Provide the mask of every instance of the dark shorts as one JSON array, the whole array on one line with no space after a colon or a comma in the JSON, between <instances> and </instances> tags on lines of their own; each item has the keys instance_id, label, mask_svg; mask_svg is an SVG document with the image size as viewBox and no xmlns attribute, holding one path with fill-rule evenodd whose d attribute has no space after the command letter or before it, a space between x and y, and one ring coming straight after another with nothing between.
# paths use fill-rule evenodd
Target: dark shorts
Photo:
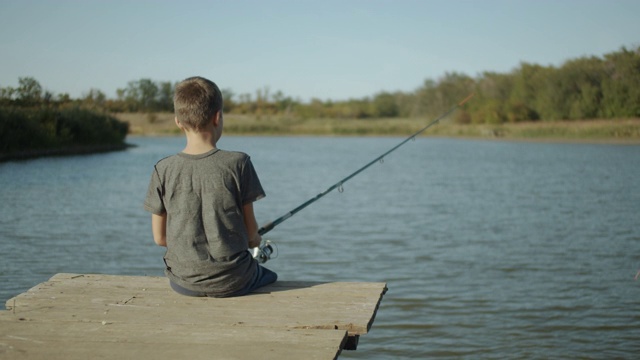
<instances>
[{"instance_id":1,"label":"dark shorts","mask_svg":"<svg viewBox=\"0 0 640 360\"><path fill-rule=\"evenodd\" d=\"M276 273L260 265L256 265L258 267L256 276L253 282L249 283L245 288L226 296L227 297L231 297L242 296L252 292L259 288L275 282L278 277ZM204 292L198 292L186 289L170 281L171 288L178 293L183 295L197 297L216 297L215 295L211 295Z\"/></svg>"}]
</instances>

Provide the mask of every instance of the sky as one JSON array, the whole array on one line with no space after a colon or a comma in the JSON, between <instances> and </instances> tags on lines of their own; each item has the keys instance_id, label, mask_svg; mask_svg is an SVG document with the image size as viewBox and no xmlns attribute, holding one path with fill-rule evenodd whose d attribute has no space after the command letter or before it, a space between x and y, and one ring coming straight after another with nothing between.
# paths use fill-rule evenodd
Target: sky
<instances>
[{"instance_id":1,"label":"sky","mask_svg":"<svg viewBox=\"0 0 640 360\"><path fill-rule=\"evenodd\" d=\"M271 95L278 91L295 99L345 100L372 96L382 91L413 92L429 79L436 81L448 72L459 72L475 77L486 71L505 73L517 69L522 62L558 66L571 59L586 56L596 56L640 46L640 0L274 0L177 1L159 0L0 0L0 87L17 87L19 77L34 77L46 91L56 94L67 93L76 99L96 88L114 99L118 88L126 88L128 82L142 79L176 82L191 76L204 76L237 95L268 91Z\"/></svg>"}]
</instances>

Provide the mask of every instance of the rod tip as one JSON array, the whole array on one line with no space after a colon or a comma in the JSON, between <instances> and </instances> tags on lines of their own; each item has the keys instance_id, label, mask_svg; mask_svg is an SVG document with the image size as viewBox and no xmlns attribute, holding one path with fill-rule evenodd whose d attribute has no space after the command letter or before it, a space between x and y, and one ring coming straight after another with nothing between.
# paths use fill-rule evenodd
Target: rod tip
<instances>
[{"instance_id":1,"label":"rod tip","mask_svg":"<svg viewBox=\"0 0 640 360\"><path fill-rule=\"evenodd\" d=\"M458 106L462 106L463 105L475 95L475 93L472 93L469 95L458 104Z\"/></svg>"}]
</instances>

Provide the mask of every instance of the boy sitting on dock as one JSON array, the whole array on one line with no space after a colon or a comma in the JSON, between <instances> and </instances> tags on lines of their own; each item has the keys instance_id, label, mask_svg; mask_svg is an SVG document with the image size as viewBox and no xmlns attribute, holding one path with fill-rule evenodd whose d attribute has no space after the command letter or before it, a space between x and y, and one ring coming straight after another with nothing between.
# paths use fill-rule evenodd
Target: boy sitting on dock
<instances>
[{"instance_id":1,"label":"boy sitting on dock","mask_svg":"<svg viewBox=\"0 0 640 360\"><path fill-rule=\"evenodd\" d=\"M180 294L191 296L228 297L244 295L277 280L277 274L259 264L247 249L257 247L261 242L252 202L266 196L248 154L221 150L215 147L223 131L223 101L221 92L216 84L202 77L191 77L176 85L174 99L175 123L186 134L186 146L182 152L158 161L152 174L144 205L144 209L152 213L152 233L156 244L168 248L164 257L166 268L165 272L173 289Z\"/></svg>"}]
</instances>

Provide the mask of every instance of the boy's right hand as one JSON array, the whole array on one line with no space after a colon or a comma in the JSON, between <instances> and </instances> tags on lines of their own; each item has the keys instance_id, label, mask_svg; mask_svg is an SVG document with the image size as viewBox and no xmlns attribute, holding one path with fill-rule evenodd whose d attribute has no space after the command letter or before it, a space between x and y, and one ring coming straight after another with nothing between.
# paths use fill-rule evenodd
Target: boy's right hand
<instances>
[{"instance_id":1,"label":"boy's right hand","mask_svg":"<svg viewBox=\"0 0 640 360\"><path fill-rule=\"evenodd\" d=\"M259 246L262 241L262 238L260 234L256 233L252 239L249 239L249 248L255 248Z\"/></svg>"}]
</instances>

